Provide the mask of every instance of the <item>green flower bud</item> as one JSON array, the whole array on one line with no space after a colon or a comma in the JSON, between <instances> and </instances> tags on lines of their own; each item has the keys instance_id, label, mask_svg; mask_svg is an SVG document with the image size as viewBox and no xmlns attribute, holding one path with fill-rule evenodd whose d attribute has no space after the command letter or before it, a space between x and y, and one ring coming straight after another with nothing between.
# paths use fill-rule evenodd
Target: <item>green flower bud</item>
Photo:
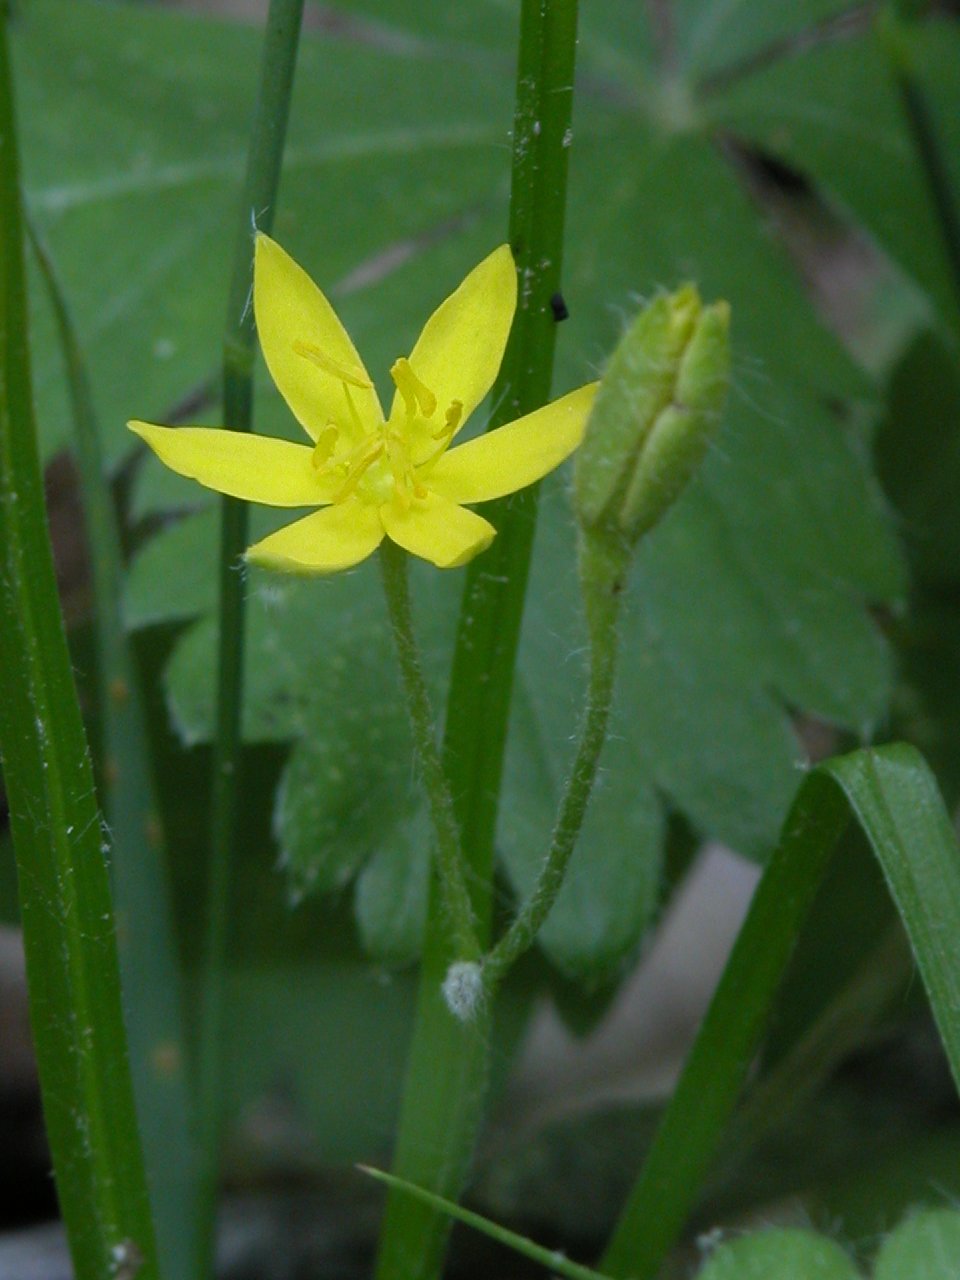
<instances>
[{"instance_id":1,"label":"green flower bud","mask_svg":"<svg viewBox=\"0 0 960 1280\"><path fill-rule=\"evenodd\" d=\"M688 284L672 295L662 295L642 312L616 349L601 383L577 459L575 486L577 511L583 527L631 546L658 522L681 494L699 465L718 428L729 379L729 306L723 301L704 308L695 287Z\"/></svg>"}]
</instances>

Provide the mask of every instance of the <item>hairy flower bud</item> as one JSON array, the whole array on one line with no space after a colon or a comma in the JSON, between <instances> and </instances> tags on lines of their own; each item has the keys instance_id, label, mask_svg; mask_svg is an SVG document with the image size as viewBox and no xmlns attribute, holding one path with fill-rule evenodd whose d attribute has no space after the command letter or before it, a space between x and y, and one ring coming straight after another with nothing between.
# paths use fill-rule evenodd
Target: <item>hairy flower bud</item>
<instances>
[{"instance_id":1,"label":"hairy flower bud","mask_svg":"<svg viewBox=\"0 0 960 1280\"><path fill-rule=\"evenodd\" d=\"M675 293L658 297L642 312L616 349L600 386L577 459L575 483L578 515L584 528L632 545L661 519L690 481L718 428L729 377L729 305L722 301L704 308L695 286L686 285Z\"/></svg>"}]
</instances>

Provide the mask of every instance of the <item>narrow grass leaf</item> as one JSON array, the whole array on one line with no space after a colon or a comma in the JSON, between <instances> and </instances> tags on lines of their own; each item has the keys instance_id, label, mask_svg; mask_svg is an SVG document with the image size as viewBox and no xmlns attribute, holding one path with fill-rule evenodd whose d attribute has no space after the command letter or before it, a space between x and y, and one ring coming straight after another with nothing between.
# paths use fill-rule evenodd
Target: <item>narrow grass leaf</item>
<instances>
[{"instance_id":1,"label":"narrow grass leaf","mask_svg":"<svg viewBox=\"0 0 960 1280\"><path fill-rule=\"evenodd\" d=\"M785 825L781 840L766 869L665 1116L601 1264L611 1275L646 1280L656 1273L692 1207L744 1085L783 975L829 860L851 816L858 821L882 867L914 951L956 1079L960 1079L960 957L954 942L960 932L960 851L936 784L920 753L905 744L865 750L822 764L803 781Z\"/></svg>"},{"instance_id":2,"label":"narrow grass leaf","mask_svg":"<svg viewBox=\"0 0 960 1280\"><path fill-rule=\"evenodd\" d=\"M86 367L69 310L50 255L30 224L27 230L49 294L62 348L74 423L81 492L92 569L100 715L104 738L103 783L105 816L111 833L112 881L118 915L124 923L118 942L131 1067L156 1222L159 1257L167 1280L189 1277L192 1260L196 1175L181 980L166 864L139 675L125 629L122 603L123 561L120 535L104 464Z\"/></svg>"},{"instance_id":3,"label":"narrow grass leaf","mask_svg":"<svg viewBox=\"0 0 960 1280\"><path fill-rule=\"evenodd\" d=\"M49 1142L77 1280L97 1280L126 1271L144 1280L157 1278L152 1222L134 1105L120 995L119 968L103 838L90 763L62 624L47 527L32 410L17 152L4 16L0 16L0 281L0 669L4 674L4 694L0 701L0 747L16 852L32 1021Z\"/></svg>"},{"instance_id":4,"label":"narrow grass leaf","mask_svg":"<svg viewBox=\"0 0 960 1280\"><path fill-rule=\"evenodd\" d=\"M600 1273L570 1261L560 1252L547 1249L519 1234L503 1227L478 1214L406 1180L369 1166L359 1165L360 1170L385 1185L471 1227L567 1280L607 1280Z\"/></svg>"}]
</instances>

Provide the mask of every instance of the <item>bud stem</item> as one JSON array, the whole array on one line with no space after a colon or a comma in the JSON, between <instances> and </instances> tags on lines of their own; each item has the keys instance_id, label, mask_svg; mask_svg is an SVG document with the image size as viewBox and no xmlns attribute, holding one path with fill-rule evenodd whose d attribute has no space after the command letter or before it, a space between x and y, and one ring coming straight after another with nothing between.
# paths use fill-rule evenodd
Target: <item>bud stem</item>
<instances>
[{"instance_id":1,"label":"bud stem","mask_svg":"<svg viewBox=\"0 0 960 1280\"><path fill-rule=\"evenodd\" d=\"M521 955L534 943L562 888L568 864L583 825L606 737L614 689L618 640L617 623L624 576L629 563L629 551L625 544L591 531L582 532L580 547L580 574L590 641L590 666L587 695L578 748L559 811L551 842L534 886L506 934L485 959L483 969L485 985L489 993Z\"/></svg>"}]
</instances>

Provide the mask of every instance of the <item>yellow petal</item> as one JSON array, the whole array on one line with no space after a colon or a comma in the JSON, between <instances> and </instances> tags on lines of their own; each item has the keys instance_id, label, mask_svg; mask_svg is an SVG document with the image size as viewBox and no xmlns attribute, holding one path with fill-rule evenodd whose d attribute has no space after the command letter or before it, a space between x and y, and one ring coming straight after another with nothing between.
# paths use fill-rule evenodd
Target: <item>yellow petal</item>
<instances>
[{"instance_id":1,"label":"yellow petal","mask_svg":"<svg viewBox=\"0 0 960 1280\"><path fill-rule=\"evenodd\" d=\"M279 530L248 549L246 559L255 565L285 572L304 574L329 574L349 568L363 560L373 552L382 540L384 532L376 505L353 499L325 508Z\"/></svg>"},{"instance_id":2,"label":"yellow petal","mask_svg":"<svg viewBox=\"0 0 960 1280\"><path fill-rule=\"evenodd\" d=\"M462 402L461 424L487 394L499 370L516 305L516 272L509 246L502 245L479 264L433 314L427 322L409 358L414 375L438 398L439 422L454 400ZM403 414L403 398L396 392L390 418Z\"/></svg>"},{"instance_id":3,"label":"yellow petal","mask_svg":"<svg viewBox=\"0 0 960 1280\"><path fill-rule=\"evenodd\" d=\"M490 500L518 490L540 479L566 459L581 443L590 409L598 384L593 382L516 421L448 451L430 468L425 468L420 479L432 490L456 503L470 503Z\"/></svg>"},{"instance_id":4,"label":"yellow petal","mask_svg":"<svg viewBox=\"0 0 960 1280\"><path fill-rule=\"evenodd\" d=\"M166 427L132 420L128 426L148 444L164 464L174 471L218 492L249 501L280 507L308 506L329 502L341 481L340 477L320 476L313 464L313 450L310 446L248 433L204 427Z\"/></svg>"},{"instance_id":5,"label":"yellow petal","mask_svg":"<svg viewBox=\"0 0 960 1280\"><path fill-rule=\"evenodd\" d=\"M425 499L416 499L405 511L398 502L387 503L379 511L388 536L406 550L431 562L441 568L452 568L464 564L489 546L497 531L482 517L430 492Z\"/></svg>"},{"instance_id":6,"label":"yellow petal","mask_svg":"<svg viewBox=\"0 0 960 1280\"><path fill-rule=\"evenodd\" d=\"M377 394L352 342L325 296L298 264L273 240L261 233L256 238L254 281L254 308L259 339L270 374L297 419L314 441L332 420L349 438L358 437L348 399L349 393L364 430L373 430L383 419Z\"/></svg>"}]
</instances>

